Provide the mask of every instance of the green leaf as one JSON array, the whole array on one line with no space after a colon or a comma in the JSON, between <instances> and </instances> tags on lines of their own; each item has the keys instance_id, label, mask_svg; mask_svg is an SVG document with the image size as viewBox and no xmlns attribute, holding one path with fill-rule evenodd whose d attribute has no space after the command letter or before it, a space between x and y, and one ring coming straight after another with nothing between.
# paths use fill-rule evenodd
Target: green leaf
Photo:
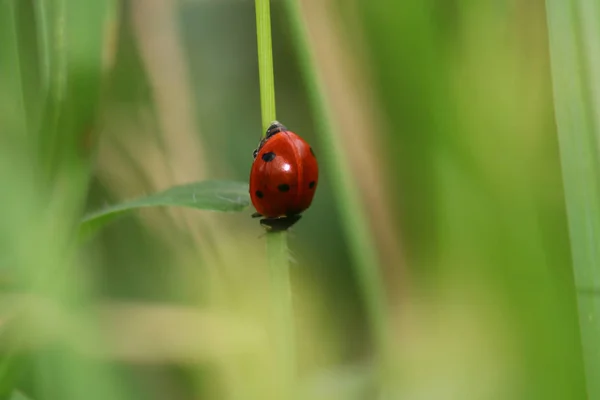
<instances>
[{"instance_id":1,"label":"green leaf","mask_svg":"<svg viewBox=\"0 0 600 400\"><path fill-rule=\"evenodd\" d=\"M248 184L243 182L211 180L172 187L164 191L109 207L87 215L83 219L80 226L80 238L86 237L124 213L133 210L145 207L166 207L170 206L181 207L187 207L210 211L231 212L242 211L250 204Z\"/></svg>"}]
</instances>

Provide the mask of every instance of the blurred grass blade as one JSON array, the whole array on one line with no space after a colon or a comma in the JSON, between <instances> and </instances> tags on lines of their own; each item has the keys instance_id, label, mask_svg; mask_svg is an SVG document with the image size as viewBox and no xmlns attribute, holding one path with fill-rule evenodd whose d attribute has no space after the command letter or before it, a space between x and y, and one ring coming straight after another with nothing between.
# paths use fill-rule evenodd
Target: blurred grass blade
<instances>
[{"instance_id":1,"label":"blurred grass blade","mask_svg":"<svg viewBox=\"0 0 600 400\"><path fill-rule=\"evenodd\" d=\"M230 212L241 211L249 206L248 184L242 182L213 180L193 183L184 185L176 186L155 194L118 204L90 214L85 217L80 226L80 236L86 237L125 212L145 207L163 207L167 206L186 207L212 211Z\"/></svg>"},{"instance_id":2,"label":"blurred grass blade","mask_svg":"<svg viewBox=\"0 0 600 400\"><path fill-rule=\"evenodd\" d=\"M95 1L63 0L27 1L0 1L0 87L0 126L7 135L1 136L0 159L12 161L9 168L2 168L2 192L11 194L1 219L7 222L0 233L2 249L15 249L12 261L18 286L32 292L38 292L63 304L76 305L80 311L85 308L91 296L91 282L81 275L83 268L75 268L73 238L87 194L90 162L89 152L82 151L81 140L95 122L102 78L102 57L107 29L114 13L115 2L108 0ZM24 368L37 378L30 389L36 392L43 392L45 398L76 399L121 399L120 390L112 373L103 365L72 352L41 352L21 360L21 344L19 340L11 343L0 363L0 395L13 394L13 382ZM38 243L35 253L30 251L31 242ZM92 325L90 313L83 312ZM102 340L98 339L94 342L100 347ZM20 171L12 180L13 171Z\"/></svg>"},{"instance_id":3,"label":"blurred grass blade","mask_svg":"<svg viewBox=\"0 0 600 400\"><path fill-rule=\"evenodd\" d=\"M341 144L342 136L338 134L330 116L330 107L324 93L323 84L317 72L300 5L298 0L285 0L283 4L286 12L308 93L312 109L316 121L322 147L321 152L323 160L328 162L331 175L331 182L343 223L344 233L354 260L353 264L366 306L374 343L380 363L383 383L390 383L391 363L392 356L390 334L384 288L379 268L379 261L375 245L372 240L366 215L361 204L359 190L350 173L349 162ZM384 387L383 392L388 393L390 387Z\"/></svg>"},{"instance_id":4,"label":"blurred grass blade","mask_svg":"<svg viewBox=\"0 0 600 400\"><path fill-rule=\"evenodd\" d=\"M556 120L558 131L572 252L574 274L578 297L579 318L587 384L588 399L600 399L600 339L600 297L589 294L600 291L600 170L598 149L600 110L595 102L600 94L600 62L598 56L600 49L600 38L598 26L600 15L597 3L583 0L546 0Z\"/></svg>"},{"instance_id":5,"label":"blurred grass blade","mask_svg":"<svg viewBox=\"0 0 600 400\"><path fill-rule=\"evenodd\" d=\"M35 69L30 65L35 58L35 50L31 49L33 40L30 34L27 18L29 9L24 2L12 1L0 1L0 64L0 131L0 157L2 161L0 180L0 191L5 194L3 203L12 215L19 215L19 210L12 210L11 205L15 204L21 193L31 194L26 182L30 165L19 167L18 162L31 154L32 140L31 120L35 118L34 105L37 104L34 97L30 97L35 91ZM0 398L10 398L13 394L14 386L22 374L23 363L17 355L17 350L14 346L3 352L0 358ZM0 244L3 254L15 248L16 241L6 240L8 234L11 239L18 237L19 229L6 218L6 213L2 218L6 232L0 231ZM19 170L20 185L11 185L7 177L9 168ZM17 267L10 271L18 277ZM27 203L23 200L19 205Z\"/></svg>"},{"instance_id":6,"label":"blurred grass blade","mask_svg":"<svg viewBox=\"0 0 600 400\"><path fill-rule=\"evenodd\" d=\"M3 135L19 136L27 132L26 118L25 111L25 101L23 92L19 50L19 43L17 31L17 8L13 1L4 1L0 3L0 40L2 44L0 47L0 86L3 90L0 90L0 125L3 129Z\"/></svg>"}]
</instances>

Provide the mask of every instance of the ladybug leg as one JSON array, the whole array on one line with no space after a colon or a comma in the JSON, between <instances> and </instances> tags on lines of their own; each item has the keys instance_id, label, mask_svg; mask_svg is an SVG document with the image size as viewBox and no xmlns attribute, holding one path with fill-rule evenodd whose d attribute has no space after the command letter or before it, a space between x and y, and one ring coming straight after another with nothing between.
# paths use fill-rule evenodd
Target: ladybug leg
<instances>
[{"instance_id":1,"label":"ladybug leg","mask_svg":"<svg viewBox=\"0 0 600 400\"><path fill-rule=\"evenodd\" d=\"M261 138L259 142L257 147L253 152L253 159L257 159L256 158L258 154L258 153L265 143L266 142L266 138Z\"/></svg>"},{"instance_id":2,"label":"ladybug leg","mask_svg":"<svg viewBox=\"0 0 600 400\"><path fill-rule=\"evenodd\" d=\"M272 233L286 231L297 222L301 219L301 215L297 214L298 215L293 215L276 218L265 218L260 220L260 223L267 232Z\"/></svg>"},{"instance_id":3,"label":"ladybug leg","mask_svg":"<svg viewBox=\"0 0 600 400\"><path fill-rule=\"evenodd\" d=\"M263 217L263 215L257 212L254 213L250 216L253 218L258 218Z\"/></svg>"}]
</instances>

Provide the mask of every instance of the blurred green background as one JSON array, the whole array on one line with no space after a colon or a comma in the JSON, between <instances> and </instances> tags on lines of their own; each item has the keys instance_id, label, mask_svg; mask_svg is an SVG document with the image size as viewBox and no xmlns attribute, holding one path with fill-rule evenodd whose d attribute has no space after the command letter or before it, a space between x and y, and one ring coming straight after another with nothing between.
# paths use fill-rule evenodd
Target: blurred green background
<instances>
[{"instance_id":1,"label":"blurred green background","mask_svg":"<svg viewBox=\"0 0 600 400\"><path fill-rule=\"evenodd\" d=\"M180 184L208 179L247 180L261 130L254 2L247 0L0 0L0 263L2 276L3 354L0 376L2 394L11 397L15 388L32 399L274 399L268 358L273 349L262 331L268 320L268 285L263 232L249 209L239 213L215 213L184 209L145 209L112 223L92 240L81 245L74 240L75 228L83 213ZM367 214L387 295L397 370L396 399L586 399L552 92L544 1L390 0L302 0L302 8L316 62L332 112L331 118L350 162L347 169L361 193L362 212ZM278 119L312 144L319 158L321 175L314 203L290 234L299 380L296 393L302 399L373 399L378 391L368 319L332 184L332 165L315 126L287 16L279 0L272 1L273 46Z\"/></svg>"}]
</instances>

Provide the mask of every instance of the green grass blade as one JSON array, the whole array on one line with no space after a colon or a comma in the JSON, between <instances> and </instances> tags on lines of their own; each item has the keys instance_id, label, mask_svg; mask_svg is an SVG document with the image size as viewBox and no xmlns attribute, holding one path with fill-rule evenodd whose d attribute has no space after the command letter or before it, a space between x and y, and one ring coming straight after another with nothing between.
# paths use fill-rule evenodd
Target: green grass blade
<instances>
[{"instance_id":1,"label":"green grass blade","mask_svg":"<svg viewBox=\"0 0 600 400\"><path fill-rule=\"evenodd\" d=\"M271 28L270 7L270 0L256 0L255 4L256 10L257 42L259 71L260 91L262 130L263 138L266 134L266 131L270 123L276 119L275 93L272 50Z\"/></svg>"},{"instance_id":2,"label":"green grass blade","mask_svg":"<svg viewBox=\"0 0 600 400\"><path fill-rule=\"evenodd\" d=\"M26 82L35 81L34 77L27 75L31 70L23 66L22 55L32 53L31 49L25 48L24 44L30 44L27 40L23 40L24 26L22 15L23 4L13 0L0 2L0 58L0 124L2 132L1 143L2 149L5 153L0 154L5 163L2 168L13 167L16 159L10 159L15 156L9 153L29 156L32 144L28 111L31 111L32 99L27 98ZM19 359L16 346L11 346L6 349L0 358L0 398L7 398L13 393L14 387L22 372L23 363ZM12 195L20 190L26 191L23 185L16 188L6 180L0 178L0 185L4 193L10 191ZM17 229L5 219L4 229L10 229L10 236L14 236ZM11 205L10 196L6 195L4 200ZM27 171L21 170L22 175L27 175ZM0 237L6 234L0 230ZM0 245L6 245L3 241Z\"/></svg>"},{"instance_id":3,"label":"green grass blade","mask_svg":"<svg viewBox=\"0 0 600 400\"><path fill-rule=\"evenodd\" d=\"M294 386L296 362L292 296L290 283L289 260L289 250L287 244L287 235L281 233L267 235L268 260L270 268L272 292L273 318L275 322L275 329L273 333L275 344L278 369L278 379L285 391Z\"/></svg>"},{"instance_id":4,"label":"green grass blade","mask_svg":"<svg viewBox=\"0 0 600 400\"><path fill-rule=\"evenodd\" d=\"M335 133L335 127L330 118L330 108L323 91L323 86L316 71L308 36L298 1L294 0L284 0L284 5L300 62L312 108L312 112L316 120L322 147L320 151L320 159L329 164L331 176L330 180L342 218L343 227L354 262L355 272L364 297L378 355L384 368L384 374L389 373L388 362L391 350L384 289L379 270L379 261L369 228L366 216L361 205L358 187L350 174L349 161L342 149L341 136Z\"/></svg>"},{"instance_id":5,"label":"green grass blade","mask_svg":"<svg viewBox=\"0 0 600 400\"><path fill-rule=\"evenodd\" d=\"M27 133L27 129L24 94L23 92L19 50L18 49L19 44L17 30L17 7L14 1L4 1L0 3L0 38L3 44L0 49L0 85L2 89L0 92L0 126L2 126L5 134L10 135L19 136Z\"/></svg>"},{"instance_id":6,"label":"green grass blade","mask_svg":"<svg viewBox=\"0 0 600 400\"><path fill-rule=\"evenodd\" d=\"M146 207L166 207L170 206L195 208L202 210L228 212L243 211L249 204L248 184L242 182L214 180L187 184L173 187L151 195L114 205L92 213L84 217L80 226L80 235L86 237L124 213Z\"/></svg>"},{"instance_id":7,"label":"green grass blade","mask_svg":"<svg viewBox=\"0 0 600 400\"><path fill-rule=\"evenodd\" d=\"M556 120L558 131L571 244L574 274L578 297L579 318L588 396L592 400L600 399L600 341L600 297L592 293L598 293L600 289L600 161L598 151L599 117L597 100L600 95L600 65L597 55L600 48L600 39L598 35L599 9L592 2L573 0L546 0ZM592 11L584 8L592 6Z\"/></svg>"},{"instance_id":8,"label":"green grass blade","mask_svg":"<svg viewBox=\"0 0 600 400\"><path fill-rule=\"evenodd\" d=\"M8 203L11 209L3 212L2 240L3 250L11 248L16 282L19 289L41 294L65 305L75 305L86 317L85 326L93 319L89 310L83 311L90 302L91 285L82 268L75 268L74 228L77 224L87 196L90 158L82 149L80 140L93 123L97 111L102 77L102 56L106 26L115 5L112 1L47 0L35 2L13 0L0 2L0 87L0 125L7 134L1 146L3 166L1 181L3 193L10 193ZM46 398L122 399L113 374L97 361L69 351L51 354L43 352L21 359L22 344L18 338L6 351L0 365L0 392L13 394L12 384L24 367L36 377L33 392L43 392ZM31 243L36 243L36 252L31 252ZM14 175L7 167L20 172ZM94 344L103 346L99 338Z\"/></svg>"},{"instance_id":9,"label":"green grass blade","mask_svg":"<svg viewBox=\"0 0 600 400\"><path fill-rule=\"evenodd\" d=\"M44 91L44 95L48 92L49 88L51 69L51 52L49 24L49 17L48 2L44 1L34 1L35 18L37 30L40 66L40 76L42 84L41 87Z\"/></svg>"},{"instance_id":10,"label":"green grass blade","mask_svg":"<svg viewBox=\"0 0 600 400\"><path fill-rule=\"evenodd\" d=\"M289 273L289 252L286 232L268 233L267 246L267 255L271 273L272 307L274 326L273 334L276 341L276 370L281 374L278 380L282 398L289 398L289 391L294 394L295 378L295 348L293 318L293 306L291 300L291 287ZM266 131L271 122L276 120L275 93L271 33L270 0L255 0L260 89L262 128L262 136L266 136Z\"/></svg>"}]
</instances>

